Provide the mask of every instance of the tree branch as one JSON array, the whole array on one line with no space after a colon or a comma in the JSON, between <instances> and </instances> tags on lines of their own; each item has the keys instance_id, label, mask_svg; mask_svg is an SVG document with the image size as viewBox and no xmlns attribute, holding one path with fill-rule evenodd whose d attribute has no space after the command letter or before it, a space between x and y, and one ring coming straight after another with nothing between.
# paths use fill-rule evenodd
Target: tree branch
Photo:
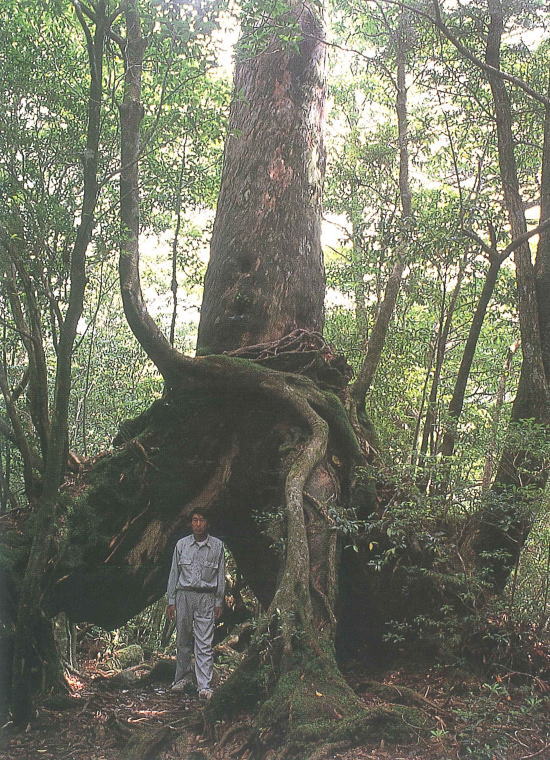
<instances>
[{"instance_id":1,"label":"tree branch","mask_svg":"<svg viewBox=\"0 0 550 760\"><path fill-rule=\"evenodd\" d=\"M142 294L139 270L140 199L139 190L140 127L143 116L143 107L141 103L141 77L146 41L142 38L139 14L135 0L129 0L126 11L127 43L124 50L125 66L124 99L120 106L121 136L120 209L121 229L121 238L119 264L119 273L124 310L129 325L140 344L166 380L176 372L176 364L183 359L181 354L172 347L149 313Z\"/></svg>"},{"instance_id":2,"label":"tree branch","mask_svg":"<svg viewBox=\"0 0 550 760\"><path fill-rule=\"evenodd\" d=\"M442 19L439 4L437 0L433 0L435 17L429 14L429 13L418 8L404 3L399 0L383 0L388 4L397 6L405 10L410 11L427 20L442 32L445 37L449 40L462 55L476 66L487 73L497 76L501 79L507 81L526 92L532 98L546 107L550 107L550 98L543 95L532 88L525 82L521 79L489 64L479 58L471 51L455 36Z\"/></svg>"}]
</instances>

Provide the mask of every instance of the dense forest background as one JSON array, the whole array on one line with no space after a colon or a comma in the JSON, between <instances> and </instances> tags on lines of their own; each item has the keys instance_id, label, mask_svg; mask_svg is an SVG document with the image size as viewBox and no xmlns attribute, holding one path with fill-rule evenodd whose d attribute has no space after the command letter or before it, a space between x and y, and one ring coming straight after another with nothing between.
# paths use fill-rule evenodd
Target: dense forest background
<instances>
[{"instance_id":1,"label":"dense forest background","mask_svg":"<svg viewBox=\"0 0 550 760\"><path fill-rule=\"evenodd\" d=\"M355 554L369 571L374 595L393 578L404 593L381 622L336 635L342 655L361 652L390 660L418 646L457 664L539 673L533 646L547 635L550 553L548 518L548 379L550 327L550 49L547 4L534 0L442 3L335 0L324 11L327 19L325 133L310 180L311 194L325 171L321 238L326 277L323 351L344 356L353 375L353 397L365 413L361 421L369 454L357 469L364 489L351 490L343 510L329 503L329 518L348 554ZM211 235L222 178L224 143L240 140L241 127L226 133L230 109L249 97L231 84L234 56L244 65L259 58L273 41L291 57L302 53L303 34L291 2L152 2L130 3L4 0L0 31L0 328L3 336L0 363L0 517L6 537L2 565L6 577L4 641L9 642L27 607L41 596L52 556L72 567L72 548L93 530L78 502L79 477L135 435L132 421L165 397L167 384L128 324L124 291L132 286L123 262L132 260L131 240L139 237L141 289L146 307L169 345L190 357L195 351ZM150 607L117 636L156 649L167 642L159 606ZM143 55L136 158L120 159L131 134L132 58ZM425 605L411 604L408 615L397 614L403 600L424 592L428 581L436 590ZM132 192L141 213L132 239L124 205ZM366 510L359 494L377 484L376 508ZM26 643L16 636L14 663L20 663ZM42 618L32 629L35 640L47 639ZM471 528L482 511L490 516L476 534ZM254 607L253 588L239 588ZM130 36L139 16L142 37ZM284 540L269 526L273 545ZM244 313L249 295L240 293ZM254 517L263 531L266 517Z\"/></svg>"}]
</instances>

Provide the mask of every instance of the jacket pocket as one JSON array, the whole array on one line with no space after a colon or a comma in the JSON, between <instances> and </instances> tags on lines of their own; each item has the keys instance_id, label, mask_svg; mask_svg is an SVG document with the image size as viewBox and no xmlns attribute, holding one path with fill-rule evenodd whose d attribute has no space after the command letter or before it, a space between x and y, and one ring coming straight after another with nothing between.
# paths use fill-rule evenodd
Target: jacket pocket
<instances>
[{"instance_id":1,"label":"jacket pocket","mask_svg":"<svg viewBox=\"0 0 550 760\"><path fill-rule=\"evenodd\" d=\"M191 585L193 584L192 571L192 563L190 559L185 558L181 558L178 564L180 574L180 578L184 586Z\"/></svg>"},{"instance_id":2,"label":"jacket pocket","mask_svg":"<svg viewBox=\"0 0 550 760\"><path fill-rule=\"evenodd\" d=\"M205 562L202 567L201 572L201 577L204 582L212 584L216 580L217 576L218 567L218 563L209 562Z\"/></svg>"}]
</instances>

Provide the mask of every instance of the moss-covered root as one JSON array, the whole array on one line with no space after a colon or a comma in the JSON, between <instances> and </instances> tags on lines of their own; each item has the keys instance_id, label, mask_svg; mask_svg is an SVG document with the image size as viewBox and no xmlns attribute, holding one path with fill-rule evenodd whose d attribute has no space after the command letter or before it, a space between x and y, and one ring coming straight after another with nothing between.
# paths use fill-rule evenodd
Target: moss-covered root
<instances>
[{"instance_id":1,"label":"moss-covered root","mask_svg":"<svg viewBox=\"0 0 550 760\"><path fill-rule=\"evenodd\" d=\"M389 744L396 743L407 743L416 739L420 733L424 733L429 728L427 714L413 708L395 705L378 705L365 707L353 717L329 724L321 719L302 726L299 731L294 731L290 740L286 757L303 758L312 758L318 755L319 746L321 742L333 745L343 745L356 746L369 742L379 742L383 740Z\"/></svg>"},{"instance_id":2,"label":"moss-covered root","mask_svg":"<svg viewBox=\"0 0 550 760\"><path fill-rule=\"evenodd\" d=\"M171 732L169 727L162 727L154 730L148 729L143 729L135 733L126 744L121 753L121 760L154 760L170 738Z\"/></svg>"},{"instance_id":3,"label":"moss-covered root","mask_svg":"<svg viewBox=\"0 0 550 760\"><path fill-rule=\"evenodd\" d=\"M296 658L293 669L274 678L271 672L271 684L266 662L248 660L244 668L238 669L214 697L207 709L205 717L210 724L227 718L238 710L255 710L256 716L247 746L256 760L271 757L274 749L279 750L274 756L301 759L319 756L319 752L330 745L355 746L370 741L394 743L410 741L429 728L427 714L423 711L407 705L385 704L366 706L348 685L338 670L332 657L317 652L316 656L302 654Z\"/></svg>"},{"instance_id":4,"label":"moss-covered root","mask_svg":"<svg viewBox=\"0 0 550 760\"><path fill-rule=\"evenodd\" d=\"M358 698L337 672L328 681L318 671L307 670L301 673L296 670L281 677L272 697L262 705L257 718L257 749L267 750L269 746L285 746L285 757L305 758L316 753L321 745L349 742L351 746L383 739L388 743L409 742L427 728L427 716L421 711L411 707L391 704L365 706Z\"/></svg>"}]
</instances>

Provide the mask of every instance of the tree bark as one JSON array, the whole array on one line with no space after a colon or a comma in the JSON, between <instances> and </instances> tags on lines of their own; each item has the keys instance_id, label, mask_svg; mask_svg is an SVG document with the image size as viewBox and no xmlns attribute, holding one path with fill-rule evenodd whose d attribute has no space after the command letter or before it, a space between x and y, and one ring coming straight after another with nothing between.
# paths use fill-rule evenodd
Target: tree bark
<instances>
[{"instance_id":1,"label":"tree bark","mask_svg":"<svg viewBox=\"0 0 550 760\"><path fill-rule=\"evenodd\" d=\"M539 321L542 346L542 356L547 382L550 382L550 225L540 232L535 264L536 288ZM544 135L542 157L541 182L540 221L550 220L550 105L545 108ZM550 73L548 79L548 94L550 97Z\"/></svg>"},{"instance_id":2,"label":"tree bark","mask_svg":"<svg viewBox=\"0 0 550 760\"><path fill-rule=\"evenodd\" d=\"M535 419L548 421L548 391L544 368L534 270L529 242L527 241L516 249L515 257L519 320L525 369L525 382L529 384L525 391ZM512 239L521 238L527 231L523 200L520 193L514 146L513 123L510 100L504 81L496 74L489 73L488 77L494 101L497 133L499 165L505 204L508 214ZM486 62L496 70L500 70L500 49L503 26L503 12L500 0L488 0L490 19L486 49Z\"/></svg>"},{"instance_id":3,"label":"tree bark","mask_svg":"<svg viewBox=\"0 0 550 760\"><path fill-rule=\"evenodd\" d=\"M322 133L325 88L324 73L325 50L323 24L316 3L291 1L288 12L278 20L295 31L295 43L288 43L274 33L263 49L247 56L242 44L236 69L221 187L212 238L197 344L198 353L204 355L275 340L299 328L322 331L324 318L324 271L320 241L320 212L325 160ZM254 36L258 30L246 29L245 34Z\"/></svg>"},{"instance_id":4,"label":"tree bark","mask_svg":"<svg viewBox=\"0 0 550 760\"><path fill-rule=\"evenodd\" d=\"M490 487L493 481L495 464L497 460L498 432L502 422L502 415L505 399L507 381L511 370L513 358L519 344L517 343L508 349L505 362L500 376L491 423L491 434L487 451L481 485L482 491L487 491Z\"/></svg>"},{"instance_id":5,"label":"tree bark","mask_svg":"<svg viewBox=\"0 0 550 760\"><path fill-rule=\"evenodd\" d=\"M419 463L425 467L428 451L434 454L434 437L437 420L437 400L439 392L439 385L447 347L448 338L452 324L456 303L461 286L462 277L459 277L450 299L447 315L445 315L446 283L444 282L439 322L435 344L433 374L429 393L427 398L426 413L419 450ZM430 473L426 470L419 481L419 486L421 490L425 491L427 487Z\"/></svg>"},{"instance_id":6,"label":"tree bark","mask_svg":"<svg viewBox=\"0 0 550 760\"><path fill-rule=\"evenodd\" d=\"M117 441L123 447L92 470L89 490L73 523L75 532L68 538L67 573L57 572L50 595L50 615L64 608L75 621L83 616L110 627L119 624L159 596L165 585L172 548L197 504L209 510L213 530L224 538L238 565L267 611L244 663L217 693L208 708L211 721L231 714L237 701L244 707L252 694L261 699L252 740L258 752L284 736L297 746L306 748L337 735L343 716L361 733L366 713L337 670L333 646L336 624L338 540L331 511L350 503L353 465L365 458L339 398L327 389L335 373L313 379L296 374L331 362L330 347L313 348L321 339L318 334L295 329L296 342L307 345L301 363L292 362L293 373L278 370L293 356L281 348L289 345L287 331L299 325L321 327L324 286L318 241L321 166L307 151L322 152L317 129L322 108L320 25L311 6L291 10L301 27L298 51L284 49L273 39L267 50L283 57L283 71L268 72L263 59L249 98L255 113L267 80L280 117L267 163L258 143L255 158L262 168L257 179L234 175L232 161L226 157L224 177L227 194L250 182L261 204L252 236L248 215L240 216L238 229L255 250L253 273L273 268L260 305L267 318L235 333L205 318L199 343L202 352L218 351L264 339L255 349L260 363L235 356L184 357L172 348L148 316L139 285L139 205L138 176L141 66L143 49L135 1L127 4L126 87L121 113L122 160L121 195L122 236L120 269L125 311L133 331L167 380L165 395ZM206 279L203 314L218 307L221 299L211 275ZM312 682L324 690L326 719L322 732L315 723L319 704ZM237 155L247 155L247 133L229 138ZM74 564L80 526L94 524L92 541L84 530L76 570ZM299 238L298 247L288 252L285 213L293 235ZM218 235L228 211L223 196L218 211ZM277 130L296 139L288 153L286 141L275 140ZM255 72L256 60L240 64L240 82L249 63ZM312 101L299 100L306 92L313 92ZM234 110L249 108L238 99ZM304 123L304 108L314 126ZM314 302L304 295L316 289ZM225 248L229 263L234 255ZM278 229L278 243L271 239Z\"/></svg>"},{"instance_id":7,"label":"tree bark","mask_svg":"<svg viewBox=\"0 0 550 760\"><path fill-rule=\"evenodd\" d=\"M30 415L40 443L41 454L43 458L47 455L50 423L49 415L47 370L44 346L44 339L35 289L24 263L24 256L14 240L4 239L3 243L11 265L5 273L9 300L12 312L28 358L27 398ZM26 303L24 310L19 291L22 290Z\"/></svg>"}]
</instances>

